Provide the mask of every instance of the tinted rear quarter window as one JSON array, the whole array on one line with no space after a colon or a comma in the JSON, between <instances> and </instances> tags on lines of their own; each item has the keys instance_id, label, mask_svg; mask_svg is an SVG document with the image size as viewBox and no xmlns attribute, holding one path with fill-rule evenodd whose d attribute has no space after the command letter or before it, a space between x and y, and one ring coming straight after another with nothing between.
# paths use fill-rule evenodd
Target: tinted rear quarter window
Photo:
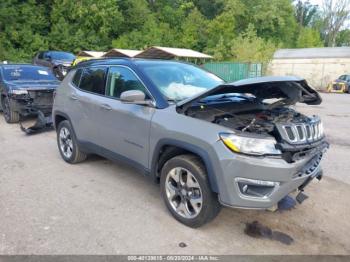
<instances>
[{"instance_id":1,"label":"tinted rear quarter window","mask_svg":"<svg viewBox=\"0 0 350 262\"><path fill-rule=\"evenodd\" d=\"M103 95L105 94L105 83L107 68L105 67L95 67L93 68L85 68L82 75L79 86L80 89L90 92Z\"/></svg>"},{"instance_id":2,"label":"tinted rear quarter window","mask_svg":"<svg viewBox=\"0 0 350 262\"><path fill-rule=\"evenodd\" d=\"M79 87L81 77L82 73L82 69L78 69L75 73L73 77L72 82L76 87Z\"/></svg>"}]
</instances>

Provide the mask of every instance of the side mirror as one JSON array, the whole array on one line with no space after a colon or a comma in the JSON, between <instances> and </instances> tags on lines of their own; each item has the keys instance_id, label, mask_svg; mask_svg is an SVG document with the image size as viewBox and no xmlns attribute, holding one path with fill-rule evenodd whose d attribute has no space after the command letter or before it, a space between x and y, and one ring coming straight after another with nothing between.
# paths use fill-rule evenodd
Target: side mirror
<instances>
[{"instance_id":1,"label":"side mirror","mask_svg":"<svg viewBox=\"0 0 350 262\"><path fill-rule=\"evenodd\" d=\"M120 99L123 103L127 103L134 104L143 105L154 106L153 102L150 100L145 100L145 93L139 90L131 90L127 91L121 92Z\"/></svg>"}]
</instances>

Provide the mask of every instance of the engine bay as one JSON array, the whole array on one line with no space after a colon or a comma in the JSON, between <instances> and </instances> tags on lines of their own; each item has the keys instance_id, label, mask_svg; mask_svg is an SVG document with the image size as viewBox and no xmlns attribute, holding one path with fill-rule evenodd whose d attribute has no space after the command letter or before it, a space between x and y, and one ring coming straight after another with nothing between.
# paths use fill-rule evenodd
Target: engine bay
<instances>
[{"instance_id":1,"label":"engine bay","mask_svg":"<svg viewBox=\"0 0 350 262\"><path fill-rule=\"evenodd\" d=\"M305 80L294 77L264 77L256 79L246 79L220 85L198 95L177 104L177 111L190 117L201 119L230 129L237 136L251 137L255 139L261 138L267 140L274 138L276 143L274 145L275 149L280 151L284 159L288 162L292 162L310 155L322 155L324 151L329 145L324 138L323 126L319 116L307 116L296 111L294 107L296 103L303 103L309 105L319 105L323 100L316 91L308 85ZM239 151L236 146L235 151Z\"/></svg>"},{"instance_id":2,"label":"engine bay","mask_svg":"<svg viewBox=\"0 0 350 262\"><path fill-rule=\"evenodd\" d=\"M216 116L213 122L214 123L225 126L232 129L237 130L244 132L248 132L260 134L269 134L275 136L273 133L275 128L275 124L280 123L299 122L304 122L308 120L306 116L296 112L294 110L286 108L276 108L271 110L255 110L248 112L238 113L230 112L229 114L221 116Z\"/></svg>"},{"instance_id":3,"label":"engine bay","mask_svg":"<svg viewBox=\"0 0 350 262\"><path fill-rule=\"evenodd\" d=\"M256 99L244 99L240 98L239 101L211 102L201 105L191 107L186 113L189 116L201 119L230 128L234 130L259 134L268 134L277 137L274 133L276 124L299 123L306 123L312 119L288 107L273 107L269 104L257 101Z\"/></svg>"},{"instance_id":4,"label":"engine bay","mask_svg":"<svg viewBox=\"0 0 350 262\"><path fill-rule=\"evenodd\" d=\"M288 152L299 153L318 146L323 137L323 129L320 119L316 116L306 116L294 110L292 106L281 105L279 99L271 103L267 103L254 97L238 96L222 97L219 99L214 99L200 102L189 108L185 113L188 116L204 120L223 126L242 133L247 133L274 137L276 140L280 149L284 152Z\"/></svg>"}]
</instances>

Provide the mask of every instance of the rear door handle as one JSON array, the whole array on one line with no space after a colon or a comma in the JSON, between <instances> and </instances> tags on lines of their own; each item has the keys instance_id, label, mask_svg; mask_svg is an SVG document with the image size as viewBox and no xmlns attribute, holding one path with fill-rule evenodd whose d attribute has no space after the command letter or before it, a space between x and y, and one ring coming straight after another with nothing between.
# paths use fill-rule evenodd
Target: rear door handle
<instances>
[{"instance_id":1,"label":"rear door handle","mask_svg":"<svg viewBox=\"0 0 350 262\"><path fill-rule=\"evenodd\" d=\"M75 94L71 94L70 98L73 100L78 100L78 98Z\"/></svg>"},{"instance_id":2,"label":"rear door handle","mask_svg":"<svg viewBox=\"0 0 350 262\"><path fill-rule=\"evenodd\" d=\"M105 110L109 110L108 111L112 110L112 107L110 105L106 104L101 104L100 107Z\"/></svg>"}]
</instances>

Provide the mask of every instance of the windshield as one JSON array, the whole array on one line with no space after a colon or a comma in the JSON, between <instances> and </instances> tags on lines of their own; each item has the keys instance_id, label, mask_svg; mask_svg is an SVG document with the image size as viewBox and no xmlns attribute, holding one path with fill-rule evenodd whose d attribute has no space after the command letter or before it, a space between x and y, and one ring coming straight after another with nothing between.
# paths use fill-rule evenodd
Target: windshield
<instances>
[{"instance_id":1,"label":"windshield","mask_svg":"<svg viewBox=\"0 0 350 262\"><path fill-rule=\"evenodd\" d=\"M4 78L7 81L33 81L31 80L40 81L46 81L57 80L54 76L49 69L43 67L31 66L17 66L13 65L15 66L7 66L3 68L3 72Z\"/></svg>"},{"instance_id":2,"label":"windshield","mask_svg":"<svg viewBox=\"0 0 350 262\"><path fill-rule=\"evenodd\" d=\"M213 88L223 83L223 80L213 74L199 68L193 65L177 62L151 61L139 61L138 64L142 63L142 68L144 72L153 82L168 100L180 101Z\"/></svg>"},{"instance_id":3,"label":"windshield","mask_svg":"<svg viewBox=\"0 0 350 262\"><path fill-rule=\"evenodd\" d=\"M53 51L49 53L49 55L52 59L59 60L67 60L71 61L75 59L75 56L73 54L66 52Z\"/></svg>"}]
</instances>

